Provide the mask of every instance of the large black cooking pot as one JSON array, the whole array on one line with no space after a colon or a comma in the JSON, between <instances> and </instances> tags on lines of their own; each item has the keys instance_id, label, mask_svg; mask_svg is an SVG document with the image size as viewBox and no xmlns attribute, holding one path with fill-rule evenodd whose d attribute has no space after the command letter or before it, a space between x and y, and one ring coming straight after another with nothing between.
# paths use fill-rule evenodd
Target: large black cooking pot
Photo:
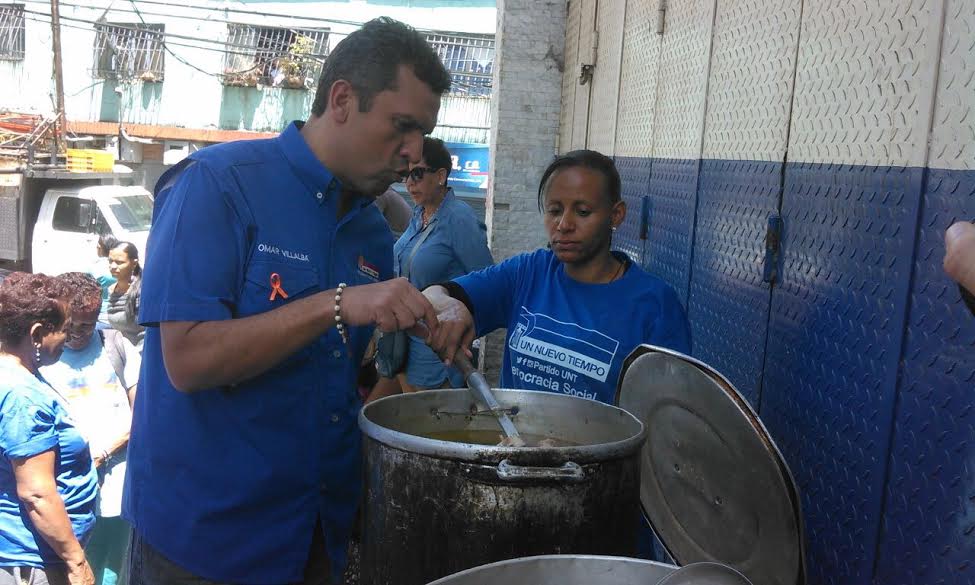
<instances>
[{"instance_id":1,"label":"large black cooking pot","mask_svg":"<svg viewBox=\"0 0 975 585\"><path fill-rule=\"evenodd\" d=\"M500 434L495 416L479 408L468 391L442 390L392 396L366 406L358 419L365 436L366 486L360 579L363 585L420 585L461 570L496 561L532 555L568 553L633 556L640 517L638 454L645 437L644 424L622 409L585 399L545 392L497 391L498 402L509 410L522 435L551 437L574 445L554 447L508 447L465 442L463 433L490 431ZM451 440L432 438L446 432Z\"/></svg>"}]
</instances>

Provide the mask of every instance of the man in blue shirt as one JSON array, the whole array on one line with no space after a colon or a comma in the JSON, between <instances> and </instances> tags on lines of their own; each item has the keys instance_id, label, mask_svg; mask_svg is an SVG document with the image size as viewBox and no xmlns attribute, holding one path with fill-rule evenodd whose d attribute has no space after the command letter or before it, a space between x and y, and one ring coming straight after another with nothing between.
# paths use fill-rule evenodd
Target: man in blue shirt
<instances>
[{"instance_id":1,"label":"man in blue shirt","mask_svg":"<svg viewBox=\"0 0 975 585\"><path fill-rule=\"evenodd\" d=\"M376 19L343 40L326 60L309 121L291 125L276 139L230 143L203 149L170 171L159 180L142 291L140 321L147 326L139 396L135 404L123 514L134 526L130 559L131 583L151 585L176 582L279 583L327 583L342 573L348 536L360 490L355 373L374 326L388 331L413 327L420 319L436 330L436 314L426 299L403 279L383 281L392 276L392 236L372 201L420 159L422 139L436 124L441 94L449 89L450 77L420 33L392 19Z\"/></svg>"}]
</instances>

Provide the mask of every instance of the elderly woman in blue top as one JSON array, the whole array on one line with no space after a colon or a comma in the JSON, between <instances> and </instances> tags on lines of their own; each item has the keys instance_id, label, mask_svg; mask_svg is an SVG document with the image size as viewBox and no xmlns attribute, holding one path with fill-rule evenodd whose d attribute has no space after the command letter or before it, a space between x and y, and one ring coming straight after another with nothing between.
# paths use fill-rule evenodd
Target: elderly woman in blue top
<instances>
[{"instance_id":1,"label":"elderly woman in blue top","mask_svg":"<svg viewBox=\"0 0 975 585\"><path fill-rule=\"evenodd\" d=\"M49 583L93 584L94 578L81 544L93 526L97 481L90 449L68 416L64 400L38 375L39 367L55 363L59 359L66 337L67 305L53 298L64 298L61 285L50 277L14 273L0 287L0 452L0 559L0 584Z\"/></svg>"},{"instance_id":2,"label":"elderly woman in blue top","mask_svg":"<svg viewBox=\"0 0 975 585\"><path fill-rule=\"evenodd\" d=\"M441 140L425 136L421 162L412 166L405 180L407 189L415 204L413 216L409 226L393 247L396 275L406 278L420 290L435 283L443 282L486 267L494 263L487 245L486 229L471 207L457 198L447 183L452 165L451 155ZM402 390L408 392L423 389L441 388L446 384L456 387L464 385L463 377L454 369L448 369L422 338L411 337L404 371L395 380L381 379L370 396L370 400Z\"/></svg>"},{"instance_id":3,"label":"elderly woman in blue top","mask_svg":"<svg viewBox=\"0 0 975 585\"><path fill-rule=\"evenodd\" d=\"M625 220L626 206L621 197L621 180L612 160L596 151L580 150L556 157L543 174L538 191L550 248L518 255L490 268L455 279L444 286L433 286L424 291L437 309L442 327L431 344L449 362L461 347L466 353L473 338L503 327L508 328L501 382L502 387L556 392L613 403L622 362L638 344L649 343L687 353L690 349L689 328L680 300L670 286L631 263L625 255L611 251L612 232Z\"/></svg>"}]
</instances>

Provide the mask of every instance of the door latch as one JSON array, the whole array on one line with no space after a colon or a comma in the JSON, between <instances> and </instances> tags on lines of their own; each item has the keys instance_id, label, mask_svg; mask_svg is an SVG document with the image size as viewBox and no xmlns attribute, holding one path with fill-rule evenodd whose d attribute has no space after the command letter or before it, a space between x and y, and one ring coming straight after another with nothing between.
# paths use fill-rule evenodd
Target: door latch
<instances>
[{"instance_id":1,"label":"door latch","mask_svg":"<svg viewBox=\"0 0 975 585\"><path fill-rule=\"evenodd\" d=\"M591 41L592 41L588 56L587 63L582 63L580 69L580 76L579 81L580 85L584 85L592 81L598 57L599 31L594 29Z\"/></svg>"},{"instance_id":2,"label":"door latch","mask_svg":"<svg viewBox=\"0 0 975 585\"><path fill-rule=\"evenodd\" d=\"M773 215L768 218L767 230L765 242L765 251L763 277L764 283L774 284L777 279L777 274L780 254L782 226L783 222L781 217L777 215Z\"/></svg>"},{"instance_id":3,"label":"door latch","mask_svg":"<svg viewBox=\"0 0 975 585\"><path fill-rule=\"evenodd\" d=\"M589 64L581 64L580 76L579 81L580 85L584 85L588 83L592 80L594 72L595 65Z\"/></svg>"},{"instance_id":4,"label":"door latch","mask_svg":"<svg viewBox=\"0 0 975 585\"><path fill-rule=\"evenodd\" d=\"M642 240L647 240L649 233L650 205L650 200L649 196L642 196L641 199L640 227L639 232L639 238Z\"/></svg>"}]
</instances>

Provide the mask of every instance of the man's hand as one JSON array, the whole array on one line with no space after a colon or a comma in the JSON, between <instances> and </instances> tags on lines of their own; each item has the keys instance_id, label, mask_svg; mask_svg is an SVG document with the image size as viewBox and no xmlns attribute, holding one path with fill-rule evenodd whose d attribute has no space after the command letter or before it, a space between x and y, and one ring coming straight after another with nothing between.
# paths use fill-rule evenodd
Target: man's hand
<instances>
[{"instance_id":1,"label":"man's hand","mask_svg":"<svg viewBox=\"0 0 975 585\"><path fill-rule=\"evenodd\" d=\"M422 319L431 336L437 335L437 313L429 300L403 277L378 283L347 288L343 293L340 308L343 323L353 326L375 325L384 332L413 329Z\"/></svg>"},{"instance_id":2,"label":"man's hand","mask_svg":"<svg viewBox=\"0 0 975 585\"><path fill-rule=\"evenodd\" d=\"M473 357L470 348L475 336L473 317L465 305L460 301L450 296L443 286L433 286L424 290L423 294L435 308L440 329L432 335L428 343L440 356L447 365L451 364L457 351L463 351L468 357Z\"/></svg>"},{"instance_id":3,"label":"man's hand","mask_svg":"<svg viewBox=\"0 0 975 585\"><path fill-rule=\"evenodd\" d=\"M975 225L969 222L962 221L954 224L947 230L945 238L946 246L946 253L943 265L946 273L971 293L975 295Z\"/></svg>"},{"instance_id":4,"label":"man's hand","mask_svg":"<svg viewBox=\"0 0 975 585\"><path fill-rule=\"evenodd\" d=\"M200 322L184 322L168 321L160 324L160 330L165 368L175 388L186 393L241 383L267 371L335 326L336 290L330 290L296 300L270 311L242 318ZM427 337L435 335L438 329L436 312L428 300L405 279L399 279L344 289L339 306L343 324L350 326L376 325L384 332L413 328L412 333Z\"/></svg>"}]
</instances>

